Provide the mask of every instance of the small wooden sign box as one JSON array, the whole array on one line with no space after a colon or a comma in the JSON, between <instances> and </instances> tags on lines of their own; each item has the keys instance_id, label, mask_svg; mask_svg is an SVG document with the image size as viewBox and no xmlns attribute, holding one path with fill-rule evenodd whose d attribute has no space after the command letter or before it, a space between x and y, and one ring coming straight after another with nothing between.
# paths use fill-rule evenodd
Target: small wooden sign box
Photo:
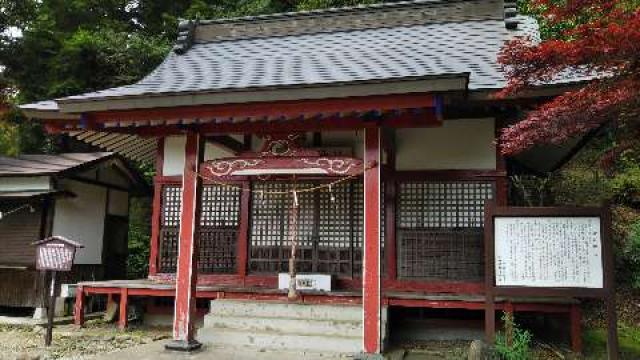
<instances>
[{"instance_id":1,"label":"small wooden sign box","mask_svg":"<svg viewBox=\"0 0 640 360\"><path fill-rule=\"evenodd\" d=\"M38 241L32 244L36 247L36 269L42 271L51 271L51 280L49 292L49 302L47 314L47 330L45 334L45 346L51 346L54 314L55 310L55 297L57 272L62 271L71 271L75 259L76 249L85 247L83 245L60 236L54 236Z\"/></svg>"},{"instance_id":2,"label":"small wooden sign box","mask_svg":"<svg viewBox=\"0 0 640 360\"><path fill-rule=\"evenodd\" d=\"M613 254L610 235L610 215L607 208L594 208L544 207L540 208L514 207L499 207L493 202L488 202L485 207L485 292L486 297L485 320L486 339L492 344L495 340L496 323L495 312L495 296L535 297L598 298L605 299L608 331L607 351L609 359L618 359L617 323L615 309Z\"/></svg>"}]
</instances>

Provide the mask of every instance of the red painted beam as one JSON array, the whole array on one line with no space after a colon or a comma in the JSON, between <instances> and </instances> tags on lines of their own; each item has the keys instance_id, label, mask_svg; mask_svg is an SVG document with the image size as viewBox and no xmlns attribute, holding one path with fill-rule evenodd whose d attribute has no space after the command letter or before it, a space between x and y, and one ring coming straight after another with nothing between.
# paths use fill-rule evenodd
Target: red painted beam
<instances>
[{"instance_id":1,"label":"red painted beam","mask_svg":"<svg viewBox=\"0 0 640 360\"><path fill-rule=\"evenodd\" d=\"M428 170L406 171L397 171L390 175L390 177L398 181L413 181L428 180L433 181L462 180L473 180L477 181L492 180L499 178L506 178L507 174L506 171L496 170Z\"/></svg>"},{"instance_id":2,"label":"red painted beam","mask_svg":"<svg viewBox=\"0 0 640 360\"><path fill-rule=\"evenodd\" d=\"M175 293L175 289L154 289L142 288L138 289L134 288L130 288L128 292L128 296L142 296L165 297L174 297L176 292Z\"/></svg>"},{"instance_id":3,"label":"red painted beam","mask_svg":"<svg viewBox=\"0 0 640 360\"><path fill-rule=\"evenodd\" d=\"M325 131L357 130L367 128L376 128L380 126L391 128L420 128L441 126L442 122L434 110L428 108L425 112L417 113L407 113L398 115L392 114L384 115L381 119L373 121L366 121L359 117L352 116L348 117L339 117L333 116L325 118L295 119L281 119L269 121L205 122L201 124L175 125L153 125L114 127L105 128L99 123L94 122L81 128L79 123L69 124L70 128L64 131L81 130L89 130L145 136L165 136L183 134L189 129L196 129L203 134L210 135L223 135L233 133L256 134L281 133L289 133L315 131L321 129Z\"/></svg>"},{"instance_id":4,"label":"red painted beam","mask_svg":"<svg viewBox=\"0 0 640 360\"><path fill-rule=\"evenodd\" d=\"M433 300L411 299L402 299L388 298L388 305L392 306L409 307L424 308L447 309L455 309L478 310L484 309L484 302L457 301L453 300L452 301L446 300Z\"/></svg>"},{"instance_id":5,"label":"red painted beam","mask_svg":"<svg viewBox=\"0 0 640 360\"><path fill-rule=\"evenodd\" d=\"M379 128L365 129L364 152L364 160L366 168L364 175L364 253L363 276L363 296L364 340L363 349L365 353L376 354L381 353L381 280L380 237L381 221L380 210L381 178L381 136Z\"/></svg>"},{"instance_id":6,"label":"red painted beam","mask_svg":"<svg viewBox=\"0 0 640 360\"><path fill-rule=\"evenodd\" d=\"M84 290L85 295L94 294L101 294L105 295L114 294L120 294L122 287L96 287L86 286L85 285Z\"/></svg>"},{"instance_id":7,"label":"red painted beam","mask_svg":"<svg viewBox=\"0 0 640 360\"><path fill-rule=\"evenodd\" d=\"M455 294L478 295L484 293L484 284L479 282L453 282L449 281L431 282L427 282L403 280L385 280L382 285L385 291L417 292L424 293L438 293Z\"/></svg>"},{"instance_id":8,"label":"red painted beam","mask_svg":"<svg viewBox=\"0 0 640 360\"><path fill-rule=\"evenodd\" d=\"M195 340L195 322L197 273L198 244L199 241L197 227L199 219L199 208L201 204L202 182L198 174L200 165L204 159L204 143L201 135L197 133L188 133L185 148L185 162L183 175L181 215L179 236L175 307L173 337L175 341L167 346L171 349L191 350L200 347Z\"/></svg>"},{"instance_id":9,"label":"red painted beam","mask_svg":"<svg viewBox=\"0 0 640 360\"><path fill-rule=\"evenodd\" d=\"M309 100L258 102L239 104L229 104L173 107L135 110L109 111L90 113L90 120L95 122L124 121L175 120L198 118L235 118L239 119L251 117L256 118L273 118L311 116L318 114L330 114L356 112L364 112L372 110L382 111L400 109L429 108L435 108L436 102L433 95L425 93L417 94L385 95Z\"/></svg>"}]
</instances>

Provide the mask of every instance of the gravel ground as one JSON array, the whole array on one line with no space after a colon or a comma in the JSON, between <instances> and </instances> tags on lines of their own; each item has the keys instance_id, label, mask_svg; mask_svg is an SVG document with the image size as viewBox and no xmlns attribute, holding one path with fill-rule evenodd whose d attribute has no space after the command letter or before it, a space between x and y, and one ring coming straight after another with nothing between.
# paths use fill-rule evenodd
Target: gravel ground
<instances>
[{"instance_id":1,"label":"gravel ground","mask_svg":"<svg viewBox=\"0 0 640 360\"><path fill-rule=\"evenodd\" d=\"M78 328L72 325L59 325L54 328L52 346L48 348L44 347L44 330L41 326L29 327L21 327L0 325L0 360L40 360L63 359L83 359L90 355L109 352L168 338L171 332L165 328L132 328L126 331L118 330L114 324L107 324L98 320L88 322L84 328Z\"/></svg>"}]
</instances>

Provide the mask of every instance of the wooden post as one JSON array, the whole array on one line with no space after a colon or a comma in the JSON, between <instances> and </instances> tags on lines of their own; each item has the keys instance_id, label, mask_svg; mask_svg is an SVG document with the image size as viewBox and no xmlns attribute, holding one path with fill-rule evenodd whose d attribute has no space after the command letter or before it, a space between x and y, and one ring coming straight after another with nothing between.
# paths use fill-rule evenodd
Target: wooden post
<instances>
[{"instance_id":1,"label":"wooden post","mask_svg":"<svg viewBox=\"0 0 640 360\"><path fill-rule=\"evenodd\" d=\"M604 275L605 301L608 333L607 340L607 351L609 360L616 360L619 356L619 350L616 307L615 280L615 270L613 258L613 249L611 231L611 209L610 204L606 204L603 208L601 223L601 227L604 231L603 241Z\"/></svg>"},{"instance_id":2,"label":"wooden post","mask_svg":"<svg viewBox=\"0 0 640 360\"><path fill-rule=\"evenodd\" d=\"M514 308L513 304L509 301L507 301L504 306L504 311L508 317L507 321L504 325L505 329L504 328L505 334L506 343L508 346L512 346L513 340L514 331L515 315Z\"/></svg>"},{"instance_id":3,"label":"wooden post","mask_svg":"<svg viewBox=\"0 0 640 360\"><path fill-rule=\"evenodd\" d=\"M240 220L238 232L238 241L237 250L238 252L236 256L237 262L237 273L242 277L243 281L247 274L248 250L248 246L250 207L251 194L250 193L251 184L247 181L242 184L243 191L240 196Z\"/></svg>"},{"instance_id":4,"label":"wooden post","mask_svg":"<svg viewBox=\"0 0 640 360\"><path fill-rule=\"evenodd\" d=\"M84 326L84 303L85 297L84 290L82 286L78 286L76 290L75 298L74 313L74 324L77 326Z\"/></svg>"},{"instance_id":5,"label":"wooden post","mask_svg":"<svg viewBox=\"0 0 640 360\"><path fill-rule=\"evenodd\" d=\"M617 326L617 318L615 300L615 294L611 293L606 299L607 327L608 327L607 346L608 360L617 360L619 357L619 348Z\"/></svg>"},{"instance_id":6,"label":"wooden post","mask_svg":"<svg viewBox=\"0 0 640 360\"><path fill-rule=\"evenodd\" d=\"M152 206L151 231L150 244L149 267L149 275L156 275L158 272L158 261L161 219L162 184L155 180L154 185L154 190ZM158 147L156 155L156 177L158 178L162 176L164 160L164 138L160 138L158 141Z\"/></svg>"},{"instance_id":7,"label":"wooden post","mask_svg":"<svg viewBox=\"0 0 640 360\"><path fill-rule=\"evenodd\" d=\"M200 166L204 159L204 145L200 133L190 132L186 135L185 160L182 187L182 200L179 237L175 306L173 336L173 341L166 345L168 350L189 351L199 349L202 345L195 340L196 295L197 277L198 247L199 237L198 230L202 190L202 181L199 175Z\"/></svg>"},{"instance_id":8,"label":"wooden post","mask_svg":"<svg viewBox=\"0 0 640 360\"><path fill-rule=\"evenodd\" d=\"M386 180L385 187L385 200L384 204L385 208L385 228L386 234L385 239L386 270L387 278L393 281L397 279L397 253L396 230L396 206L397 188L396 181L392 176Z\"/></svg>"},{"instance_id":9,"label":"wooden post","mask_svg":"<svg viewBox=\"0 0 640 360\"><path fill-rule=\"evenodd\" d=\"M582 352L582 343L581 322L582 318L580 306L579 304L572 304L570 310L571 336L571 347L573 352L579 354Z\"/></svg>"},{"instance_id":10,"label":"wooden post","mask_svg":"<svg viewBox=\"0 0 640 360\"><path fill-rule=\"evenodd\" d=\"M486 340L489 344L493 344L495 340L495 322L494 275L494 254L493 229L494 225L493 220L493 215L496 204L488 200L485 205L484 243L485 257L485 334Z\"/></svg>"},{"instance_id":11,"label":"wooden post","mask_svg":"<svg viewBox=\"0 0 640 360\"><path fill-rule=\"evenodd\" d=\"M365 129L364 152L364 161L366 168L364 175L364 248L363 271L363 300L364 352L368 354L381 354L381 309L380 232L381 218L380 214L381 172L380 128Z\"/></svg>"},{"instance_id":12,"label":"wooden post","mask_svg":"<svg viewBox=\"0 0 640 360\"><path fill-rule=\"evenodd\" d=\"M122 330L126 329L128 325L128 314L127 310L128 304L128 288L123 287L120 292L119 315L118 327Z\"/></svg>"},{"instance_id":13,"label":"wooden post","mask_svg":"<svg viewBox=\"0 0 640 360\"><path fill-rule=\"evenodd\" d=\"M53 326L55 311L55 303L56 295L55 297L56 287L56 283L57 271L51 271L51 279L49 293L49 299L47 315L47 326L45 334L45 346L50 346L52 341L52 336Z\"/></svg>"}]
</instances>

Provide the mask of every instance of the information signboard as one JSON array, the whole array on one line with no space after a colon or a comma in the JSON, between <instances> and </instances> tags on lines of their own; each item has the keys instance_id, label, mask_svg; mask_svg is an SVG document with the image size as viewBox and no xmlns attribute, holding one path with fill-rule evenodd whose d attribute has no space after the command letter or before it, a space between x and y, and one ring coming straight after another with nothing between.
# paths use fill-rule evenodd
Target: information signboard
<instances>
[{"instance_id":1,"label":"information signboard","mask_svg":"<svg viewBox=\"0 0 640 360\"><path fill-rule=\"evenodd\" d=\"M603 289L604 279L601 234L601 221L599 217L550 217L494 217L495 255L495 272L496 286L561 287L569 287Z\"/></svg>"},{"instance_id":2,"label":"information signboard","mask_svg":"<svg viewBox=\"0 0 640 360\"><path fill-rule=\"evenodd\" d=\"M616 359L618 351L617 334L617 322L615 312L613 258L610 237L610 222L608 210L603 208L531 207L498 207L494 202L488 202L485 207L485 293L486 297L485 328L489 342L495 339L495 297L514 298L519 297L532 298L539 297L600 298L605 300L608 326L608 359Z\"/></svg>"}]
</instances>

